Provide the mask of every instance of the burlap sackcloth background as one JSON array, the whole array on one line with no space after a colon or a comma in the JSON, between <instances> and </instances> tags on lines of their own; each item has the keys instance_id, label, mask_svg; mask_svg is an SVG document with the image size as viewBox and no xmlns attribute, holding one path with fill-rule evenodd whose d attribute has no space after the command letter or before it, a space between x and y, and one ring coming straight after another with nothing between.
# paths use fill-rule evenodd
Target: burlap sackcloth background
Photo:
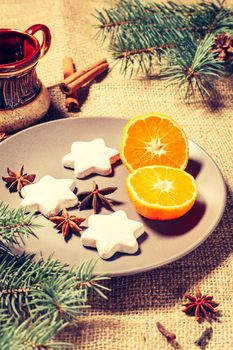
<instances>
[{"instance_id":1,"label":"burlap sackcloth background","mask_svg":"<svg viewBox=\"0 0 233 350\"><path fill-rule=\"evenodd\" d=\"M1 27L11 27L23 30L35 23L45 23L52 31L52 46L49 52L38 65L38 71L41 79L50 89L53 105L46 119L48 120L62 117L109 116L127 118L151 111L157 111L171 116L179 122L189 137L205 149L214 159L223 173L228 189L228 203L222 221L206 242L193 252L179 261L150 272L128 277L112 279L107 285L113 289L109 296L109 301L104 301L96 296L91 298L93 307L86 317L81 318L77 326L70 327L60 335L59 339L74 343L74 348L84 350L99 349L126 350L137 349L156 350L172 348L155 328L156 321L160 321L177 334L177 338L181 349L190 350L197 348L194 342L206 328L213 327L213 337L206 349L233 349L233 260L232 213L233 203L232 199L233 183L232 169L233 145L232 86L229 80L218 82L219 100L208 107L199 101L186 105L183 100L183 93L173 87L167 88L164 82L154 80L150 81L125 78L115 69L102 81L83 91L83 100L82 111L77 115L65 113L64 98L55 84L62 79L62 59L66 56L73 56L78 69L98 59L106 56L106 47L92 39L96 32L92 25L96 22L91 14L95 8L99 8L106 2L97 0L0 0L0 13ZM181 312L182 295L186 290L191 292L198 282L203 291L212 293L220 303L220 315L216 321L199 324L194 320ZM218 189L216 188L216 202L218 199Z\"/></svg>"}]
</instances>

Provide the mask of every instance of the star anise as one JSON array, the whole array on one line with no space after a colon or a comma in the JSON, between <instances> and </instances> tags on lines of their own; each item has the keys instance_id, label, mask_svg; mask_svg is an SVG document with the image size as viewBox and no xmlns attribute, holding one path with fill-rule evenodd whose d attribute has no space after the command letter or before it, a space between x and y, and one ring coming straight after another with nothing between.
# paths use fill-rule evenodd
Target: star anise
<instances>
[{"instance_id":1,"label":"star anise","mask_svg":"<svg viewBox=\"0 0 233 350\"><path fill-rule=\"evenodd\" d=\"M188 300L189 298L189 302L182 304L182 305L186 307L182 311L186 313L194 314L197 320L200 320L202 315L205 319L209 319L208 313L216 313L217 311L215 308L220 304L214 301L213 300L213 296L209 296L206 294L202 295L199 286L196 286L196 296L193 296L187 293L183 294Z\"/></svg>"},{"instance_id":2,"label":"star anise","mask_svg":"<svg viewBox=\"0 0 233 350\"><path fill-rule=\"evenodd\" d=\"M8 168L7 167L7 172L9 176L3 177L2 178L7 184L10 191L11 192L17 190L20 194L21 189L25 186L31 184L35 179L36 175L34 174L30 174L24 173L24 166L22 166L20 172L18 173L15 172Z\"/></svg>"},{"instance_id":3,"label":"star anise","mask_svg":"<svg viewBox=\"0 0 233 350\"><path fill-rule=\"evenodd\" d=\"M59 216L50 217L49 219L54 223L56 224L55 228L62 231L62 235L66 238L73 232L78 233L83 229L80 226L80 225L84 220L85 222L85 218L81 218L74 215L69 215L69 214L66 209L63 209L61 215Z\"/></svg>"},{"instance_id":4,"label":"star anise","mask_svg":"<svg viewBox=\"0 0 233 350\"><path fill-rule=\"evenodd\" d=\"M78 198L81 202L80 206L80 210L84 210L89 208L93 208L95 214L99 213L101 206L103 206L109 210L113 211L112 205L112 201L109 199L105 197L105 196L110 194L116 191L117 187L108 187L101 189L100 190L98 186L93 180L93 189L92 191L88 191L82 192L78 194Z\"/></svg>"},{"instance_id":5,"label":"star anise","mask_svg":"<svg viewBox=\"0 0 233 350\"><path fill-rule=\"evenodd\" d=\"M4 133L0 133L0 142L1 142L8 138L9 136Z\"/></svg>"},{"instance_id":6,"label":"star anise","mask_svg":"<svg viewBox=\"0 0 233 350\"><path fill-rule=\"evenodd\" d=\"M233 36L231 36L224 32L224 33L215 36L215 38L214 43L210 52L217 53L217 58L219 61L232 62L233 60Z\"/></svg>"}]
</instances>

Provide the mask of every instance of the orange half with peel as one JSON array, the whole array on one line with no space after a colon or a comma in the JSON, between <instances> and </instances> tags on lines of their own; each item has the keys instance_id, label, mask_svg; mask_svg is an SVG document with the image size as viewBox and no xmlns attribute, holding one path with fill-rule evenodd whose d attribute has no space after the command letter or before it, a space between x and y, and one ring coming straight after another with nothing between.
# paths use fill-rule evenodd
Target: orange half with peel
<instances>
[{"instance_id":1,"label":"orange half with peel","mask_svg":"<svg viewBox=\"0 0 233 350\"><path fill-rule=\"evenodd\" d=\"M130 198L135 207L136 211L146 218L157 220L165 220L174 219L182 216L190 210L194 204L197 197L197 186L193 177L188 173L179 169L165 166L145 166L134 171L129 174L126 181L127 190Z\"/></svg>"},{"instance_id":2,"label":"orange half with peel","mask_svg":"<svg viewBox=\"0 0 233 350\"><path fill-rule=\"evenodd\" d=\"M187 138L184 132L175 121L168 117L161 114L154 113L150 113L142 116L139 116L132 119L127 123L124 129L121 141L120 152L122 162L126 165L127 169L131 171L144 166L153 165L162 165L169 166L181 169L185 169L188 161L188 143Z\"/></svg>"}]
</instances>

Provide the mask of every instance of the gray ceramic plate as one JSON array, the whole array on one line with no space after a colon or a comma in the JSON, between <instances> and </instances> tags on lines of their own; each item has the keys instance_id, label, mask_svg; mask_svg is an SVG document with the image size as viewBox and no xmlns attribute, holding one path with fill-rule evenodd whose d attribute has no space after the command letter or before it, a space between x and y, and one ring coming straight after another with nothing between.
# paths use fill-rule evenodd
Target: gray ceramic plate
<instances>
[{"instance_id":1,"label":"gray ceramic plate","mask_svg":"<svg viewBox=\"0 0 233 350\"><path fill-rule=\"evenodd\" d=\"M118 190L110 196L119 202L115 209L124 209L129 218L142 221L146 231L139 239L140 250L135 255L117 254L108 261L99 260L96 267L95 273L107 272L114 276L127 275L147 271L174 261L189 253L203 242L214 229L221 218L225 207L226 193L223 178L217 166L204 150L190 140L190 158L187 169L197 180L199 194L196 202L191 211L181 218L165 222L148 220L136 213L128 198L125 186L125 180L128 173L124 165L119 162L114 167L113 174L107 177L95 175L83 180L75 180L79 191L89 190L92 186L93 179L101 186L118 186ZM26 172L35 172L38 179L44 175L51 175L58 178L73 178L73 171L62 167L61 160L64 155L69 152L71 143L77 140L88 141L101 136L110 147L118 148L125 120L112 118L78 118L76 119L64 119L43 124L27 129L17 134L0 144L0 175L5 175L7 166L16 171L24 164ZM97 252L93 249L84 248L81 244L79 237L74 236L66 243L61 234L58 234L52 223L41 215L37 221L44 227L37 230L38 239L31 238L27 239L24 249L29 253L42 254L45 258L54 252L56 258L65 263L79 265L83 260L98 257ZM0 200L8 203L13 207L19 206L21 199L17 193L10 194L2 181L0 181ZM76 214L87 217L92 214L92 210L80 212L76 209L71 211ZM107 209L101 212L107 215Z\"/></svg>"}]
</instances>

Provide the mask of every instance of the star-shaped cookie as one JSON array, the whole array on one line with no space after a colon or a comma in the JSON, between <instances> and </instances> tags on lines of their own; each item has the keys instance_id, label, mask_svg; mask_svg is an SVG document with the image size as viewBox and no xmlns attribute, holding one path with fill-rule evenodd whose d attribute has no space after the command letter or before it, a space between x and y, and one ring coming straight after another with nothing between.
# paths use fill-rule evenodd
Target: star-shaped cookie
<instances>
[{"instance_id":1,"label":"star-shaped cookie","mask_svg":"<svg viewBox=\"0 0 233 350\"><path fill-rule=\"evenodd\" d=\"M138 243L136 239L140 237L143 234L144 230L143 224L140 222L128 219L126 213L120 210L108 215L103 215L97 214L91 215L88 219L88 227L85 231L81 236L81 241L84 246L94 247L98 249L97 250L101 258L106 259L110 258L112 256L117 252L121 252L129 254L134 254L138 249Z\"/></svg>"},{"instance_id":2,"label":"star-shaped cookie","mask_svg":"<svg viewBox=\"0 0 233 350\"><path fill-rule=\"evenodd\" d=\"M78 141L71 144L71 152L64 156L62 160L62 164L66 167L74 169L75 175L78 178L83 178L93 173L96 173L102 175L107 175L111 174L112 170L111 165L117 161L120 157L118 150L107 147L103 139L100 138L87 142Z\"/></svg>"},{"instance_id":3,"label":"star-shaped cookie","mask_svg":"<svg viewBox=\"0 0 233 350\"><path fill-rule=\"evenodd\" d=\"M44 216L48 217L57 215L62 209L71 207L75 206L78 202L77 196L72 192L75 187L75 182L71 179L57 179L51 176L43 176L38 182L34 184L28 185L22 188L21 193L22 197L24 198L21 203L21 206L26 207L28 211L40 211Z\"/></svg>"}]
</instances>

